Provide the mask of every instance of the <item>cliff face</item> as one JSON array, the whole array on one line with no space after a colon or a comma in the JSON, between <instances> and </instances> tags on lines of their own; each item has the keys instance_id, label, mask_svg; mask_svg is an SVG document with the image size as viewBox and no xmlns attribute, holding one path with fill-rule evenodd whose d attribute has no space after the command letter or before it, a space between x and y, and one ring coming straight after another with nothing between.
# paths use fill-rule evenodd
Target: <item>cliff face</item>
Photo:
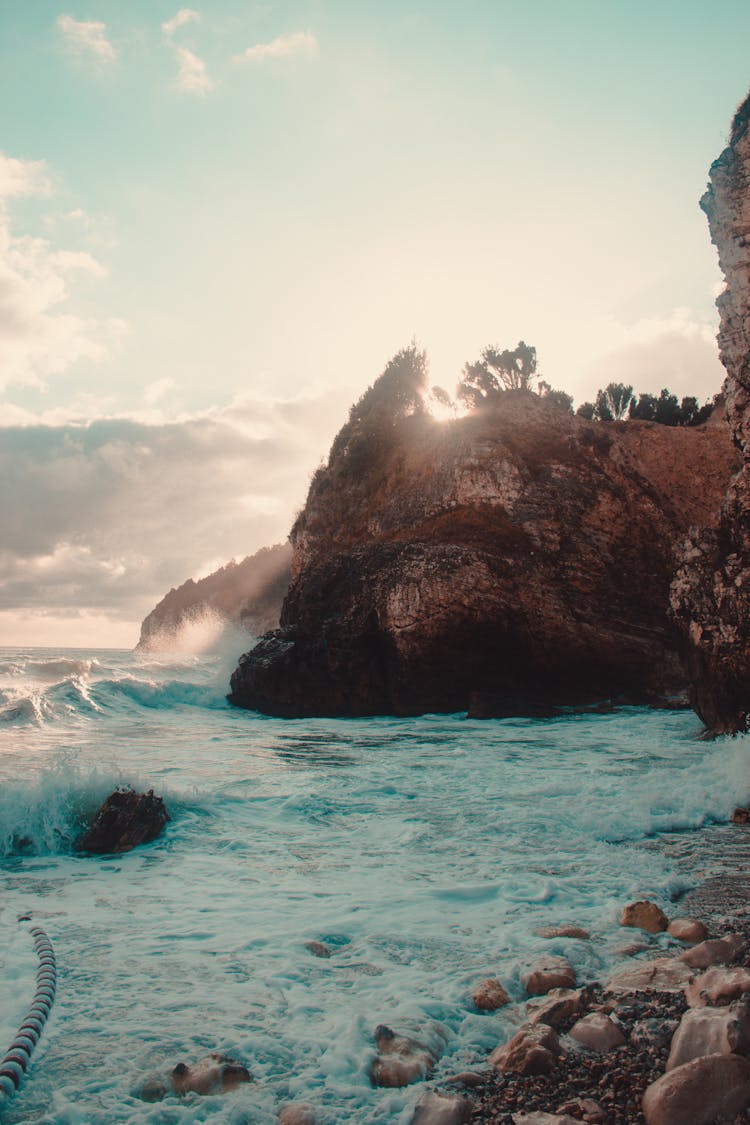
<instances>
[{"instance_id":1,"label":"cliff face","mask_svg":"<svg viewBox=\"0 0 750 1125\"><path fill-rule=\"evenodd\" d=\"M446 424L419 414L404 418L368 441L351 442L313 480L307 504L293 531L294 579L282 611L281 629L262 638L232 676L232 703L280 715L411 713L467 709L471 700L484 713L530 713L547 704L576 703L617 693L640 699L684 687L676 631L666 614L674 545L693 523L714 524L727 480L737 465L725 422L715 417L696 429L670 428L644 422L597 424L570 415L532 394L510 392L494 407Z\"/></svg>"},{"instance_id":2,"label":"cliff face","mask_svg":"<svg viewBox=\"0 0 750 1125\"><path fill-rule=\"evenodd\" d=\"M739 109L733 123L730 144L712 166L708 190L702 200L727 286L717 302L720 313L719 345L721 358L727 372L724 388L729 426L741 457L741 467L731 481L723 503L718 526L693 533L682 546L670 598L675 617L683 629L687 644L687 662L691 677L691 701L707 725L718 734L747 728L750 700L750 95Z\"/></svg>"},{"instance_id":3,"label":"cliff face","mask_svg":"<svg viewBox=\"0 0 750 1125\"><path fill-rule=\"evenodd\" d=\"M257 636L279 625L281 606L290 582L292 549L288 543L261 550L238 564L233 562L197 582L190 579L178 588L170 591L143 621L137 649L151 651L169 651L191 649L193 636L201 647L227 623L238 626Z\"/></svg>"}]
</instances>

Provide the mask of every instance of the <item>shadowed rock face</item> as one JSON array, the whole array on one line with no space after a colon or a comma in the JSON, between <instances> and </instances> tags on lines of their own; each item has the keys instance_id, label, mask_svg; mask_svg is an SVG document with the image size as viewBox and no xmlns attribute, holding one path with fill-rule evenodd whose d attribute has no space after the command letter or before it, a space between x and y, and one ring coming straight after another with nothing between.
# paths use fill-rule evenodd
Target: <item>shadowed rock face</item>
<instances>
[{"instance_id":1,"label":"shadowed rock face","mask_svg":"<svg viewBox=\"0 0 750 1125\"><path fill-rule=\"evenodd\" d=\"M96 814L90 828L76 843L77 850L94 854L115 854L128 851L137 846L151 841L161 834L170 818L162 799L151 791L140 795L131 790L116 790L105 801Z\"/></svg>"},{"instance_id":2,"label":"shadowed rock face","mask_svg":"<svg viewBox=\"0 0 750 1125\"><path fill-rule=\"evenodd\" d=\"M472 698L492 699L492 714L533 714L541 705L578 704L615 694L643 701L684 688L676 628L666 615L674 545L692 523L714 523L726 484L737 463L724 420L715 417L697 428L671 428L645 422L597 424L569 415L535 395L508 392L495 407L444 425L419 414L396 421L374 450L360 447L337 455L314 479L305 508L293 530L293 581L283 607L280 629L265 635L232 676L231 702L280 716L398 714L468 709Z\"/></svg>"},{"instance_id":3,"label":"shadowed rock face","mask_svg":"<svg viewBox=\"0 0 750 1125\"><path fill-rule=\"evenodd\" d=\"M743 462L725 495L719 526L694 532L681 548L678 567L670 598L674 615L684 631L691 682L691 702L708 727L717 733L746 729L750 708L750 95L735 115L729 145L711 167L709 187L702 200L727 286L717 302L720 313L719 348L727 373L724 385L728 423Z\"/></svg>"}]
</instances>

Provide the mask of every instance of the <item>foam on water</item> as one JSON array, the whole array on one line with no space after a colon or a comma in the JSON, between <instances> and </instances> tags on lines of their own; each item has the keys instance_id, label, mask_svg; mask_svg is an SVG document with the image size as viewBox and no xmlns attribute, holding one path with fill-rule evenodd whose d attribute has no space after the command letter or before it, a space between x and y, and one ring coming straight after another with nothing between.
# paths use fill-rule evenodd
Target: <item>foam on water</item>
<instances>
[{"instance_id":1,"label":"foam on water","mask_svg":"<svg viewBox=\"0 0 750 1125\"><path fill-rule=\"evenodd\" d=\"M374 1027L381 1022L430 1037L442 1052L438 1076L475 1064L509 1032L513 1014L479 1015L466 1001L472 983L497 974L519 999L521 965L541 950L569 955L583 974L601 974L618 956L617 914L624 900L649 895L665 905L684 888L666 853L643 843L656 832L699 828L748 797L748 739L703 743L691 713L631 711L543 720L468 721L459 715L408 719L280 721L233 710L224 700L231 659L98 653L86 672L61 661L92 661L91 654L5 653L0 690L39 699L38 722L0 724L0 940L17 915L32 909L55 943L60 968L58 998L30 1075L9 1111L8 1122L275 1122L280 1103L297 1098L319 1105L327 1123L408 1121L420 1089L372 1090L367 1076ZM123 857L83 858L71 851L79 829L108 790L125 781L164 794L173 819L164 838ZM137 1096L145 1076L216 1049L248 1065L256 1082L223 1098L193 1096L149 1106ZM574 920L596 935L592 943L537 938L536 926ZM309 940L329 944L332 957L318 960L304 946ZM44 672L56 661L58 678Z\"/></svg>"}]
</instances>

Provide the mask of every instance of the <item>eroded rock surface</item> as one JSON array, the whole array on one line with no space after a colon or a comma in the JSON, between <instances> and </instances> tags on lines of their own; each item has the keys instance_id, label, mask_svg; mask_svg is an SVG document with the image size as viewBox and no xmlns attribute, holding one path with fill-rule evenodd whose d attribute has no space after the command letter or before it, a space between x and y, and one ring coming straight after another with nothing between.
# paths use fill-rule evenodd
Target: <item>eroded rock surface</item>
<instances>
[{"instance_id":1,"label":"eroded rock surface","mask_svg":"<svg viewBox=\"0 0 750 1125\"><path fill-rule=\"evenodd\" d=\"M304 510L293 528L293 581L282 610L280 629L266 634L231 676L231 703L281 716L392 714L468 710L472 700L483 700L477 715L530 714L546 708L616 696L642 702L683 689L686 682L679 655L679 633L667 614L673 545L694 524L712 525L737 462L724 419L713 418L697 428L667 427L648 422L592 423L566 413L533 393L507 392L496 405L443 425L420 413L400 418L379 432L357 431L335 441L329 465L315 474Z\"/></svg>"},{"instance_id":2,"label":"eroded rock surface","mask_svg":"<svg viewBox=\"0 0 750 1125\"><path fill-rule=\"evenodd\" d=\"M750 704L750 435L750 95L738 110L733 122L729 144L711 167L709 187L702 200L727 286L716 302L720 313L719 347L721 359L727 372L724 384L727 418L743 463L727 490L718 527L705 527L690 534L681 547L678 568L670 593L671 608L685 635L691 683L691 703L710 729L718 733L747 729Z\"/></svg>"},{"instance_id":3,"label":"eroded rock surface","mask_svg":"<svg viewBox=\"0 0 750 1125\"><path fill-rule=\"evenodd\" d=\"M154 795L153 790L141 795L129 789L121 789L114 792L107 798L96 814L89 830L77 841L76 846L79 851L95 854L118 854L129 850L141 844L148 843L159 836L170 819L162 798Z\"/></svg>"},{"instance_id":4,"label":"eroded rock surface","mask_svg":"<svg viewBox=\"0 0 750 1125\"><path fill-rule=\"evenodd\" d=\"M620 924L625 927L641 928L650 933L662 932L668 928L668 919L662 910L654 903L647 900L640 900L627 905L623 910L621 915Z\"/></svg>"},{"instance_id":5,"label":"eroded rock surface","mask_svg":"<svg viewBox=\"0 0 750 1125\"><path fill-rule=\"evenodd\" d=\"M647 1125L710 1125L718 1118L731 1118L746 1107L750 1098L750 1061L737 1055L723 1055L715 1054L693 1060L666 1073L646 1090L642 1106Z\"/></svg>"},{"instance_id":6,"label":"eroded rock surface","mask_svg":"<svg viewBox=\"0 0 750 1125\"><path fill-rule=\"evenodd\" d=\"M500 1072L508 1072L529 1075L549 1074L555 1069L562 1054L559 1038L555 1030L546 1024L541 1023L536 1025L525 1025L507 1042L495 1049L489 1059L490 1065Z\"/></svg>"},{"instance_id":7,"label":"eroded rock surface","mask_svg":"<svg viewBox=\"0 0 750 1125\"><path fill-rule=\"evenodd\" d=\"M478 983L472 991L472 1000L475 1007L481 1011L494 1011L510 1003L510 997L501 982L495 978L487 978Z\"/></svg>"}]
</instances>

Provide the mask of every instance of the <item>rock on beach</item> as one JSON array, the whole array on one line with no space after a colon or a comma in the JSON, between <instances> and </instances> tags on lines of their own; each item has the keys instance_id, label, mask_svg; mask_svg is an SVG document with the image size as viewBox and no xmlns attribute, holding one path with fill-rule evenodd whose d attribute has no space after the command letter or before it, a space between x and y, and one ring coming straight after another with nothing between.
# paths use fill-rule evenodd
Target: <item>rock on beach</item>
<instances>
[{"instance_id":1,"label":"rock on beach","mask_svg":"<svg viewBox=\"0 0 750 1125\"><path fill-rule=\"evenodd\" d=\"M647 1125L711 1125L719 1117L731 1117L746 1108L750 1099L750 1060L733 1054L726 1055L715 1054L693 1060L668 1072L649 1086L644 1095L642 1106Z\"/></svg>"},{"instance_id":2,"label":"rock on beach","mask_svg":"<svg viewBox=\"0 0 750 1125\"><path fill-rule=\"evenodd\" d=\"M621 915L620 924L625 927L631 927L643 929L650 933L662 932L668 928L668 919L658 905L648 900L640 900L627 905L623 910Z\"/></svg>"},{"instance_id":3,"label":"rock on beach","mask_svg":"<svg viewBox=\"0 0 750 1125\"><path fill-rule=\"evenodd\" d=\"M573 966L565 957L557 956L549 956L535 961L529 971L522 975L522 982L528 994L532 996L546 994L555 988L572 989L576 987L576 975Z\"/></svg>"}]
</instances>

